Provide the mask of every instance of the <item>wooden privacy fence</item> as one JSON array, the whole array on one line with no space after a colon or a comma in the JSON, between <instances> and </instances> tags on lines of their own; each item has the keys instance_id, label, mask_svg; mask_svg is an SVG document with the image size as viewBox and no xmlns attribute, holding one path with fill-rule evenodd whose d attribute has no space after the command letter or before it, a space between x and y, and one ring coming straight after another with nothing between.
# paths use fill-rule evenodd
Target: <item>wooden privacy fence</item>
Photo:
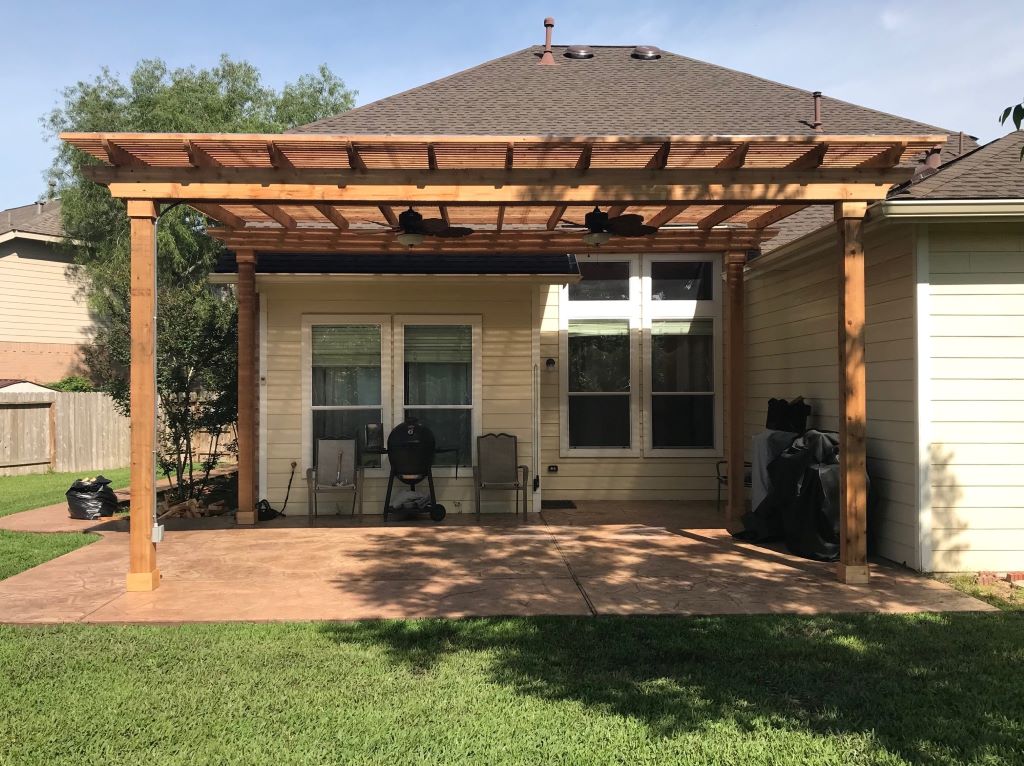
<instances>
[{"instance_id":1,"label":"wooden privacy fence","mask_svg":"<svg viewBox=\"0 0 1024 766\"><path fill-rule=\"evenodd\" d=\"M103 393L46 392L42 393L0 393L0 476L40 473L48 471L87 473L98 469L125 466L129 463L129 420L117 411L111 398Z\"/></svg>"}]
</instances>

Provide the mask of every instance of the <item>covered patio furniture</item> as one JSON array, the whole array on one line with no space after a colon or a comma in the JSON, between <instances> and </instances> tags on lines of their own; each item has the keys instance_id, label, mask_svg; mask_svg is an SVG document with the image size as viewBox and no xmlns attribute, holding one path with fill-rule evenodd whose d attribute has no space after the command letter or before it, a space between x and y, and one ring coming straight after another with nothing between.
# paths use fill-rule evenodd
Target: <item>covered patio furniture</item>
<instances>
[{"instance_id":1,"label":"covered patio furniture","mask_svg":"<svg viewBox=\"0 0 1024 766\"><path fill-rule=\"evenodd\" d=\"M351 514L354 515L360 488L361 471L356 464L356 441L352 439L318 439L316 443L315 465L306 471L311 525L318 514L318 494L352 494Z\"/></svg>"},{"instance_id":2,"label":"covered patio furniture","mask_svg":"<svg viewBox=\"0 0 1024 766\"><path fill-rule=\"evenodd\" d=\"M474 468L474 486L477 518L481 514L481 490L514 490L516 494L516 507L518 508L520 490L522 494L522 504L524 519L527 514L527 487L529 468L518 463L518 441L515 435L504 433L490 433L477 437L477 464Z\"/></svg>"}]
</instances>

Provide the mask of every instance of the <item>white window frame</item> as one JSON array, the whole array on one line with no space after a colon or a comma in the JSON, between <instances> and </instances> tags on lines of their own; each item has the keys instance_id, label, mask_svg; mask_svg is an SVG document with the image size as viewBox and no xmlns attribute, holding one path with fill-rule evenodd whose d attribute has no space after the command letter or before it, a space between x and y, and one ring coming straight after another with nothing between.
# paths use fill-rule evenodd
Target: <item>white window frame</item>
<instances>
[{"instance_id":1,"label":"white window frame","mask_svg":"<svg viewBox=\"0 0 1024 766\"><path fill-rule=\"evenodd\" d=\"M641 285L640 254L601 254L578 255L577 260L580 264L591 262L625 262L629 264L629 301L569 301L567 284L561 288L559 309L560 407L560 457L636 457L642 454L641 396L640 383ZM571 447L569 440L569 372L568 331L570 320L592 320L609 319L628 320L630 359L630 448Z\"/></svg>"},{"instance_id":2,"label":"white window frame","mask_svg":"<svg viewBox=\"0 0 1024 766\"><path fill-rule=\"evenodd\" d=\"M471 358L472 404L464 408L471 409L471 453L467 458L460 456L462 475L466 475L466 469L476 464L476 441L482 430L482 317L478 315L394 315L392 332L394 381L393 390L393 411L395 415L404 414L404 328L408 325L467 325L471 327L472 350ZM435 477L453 477L457 474L455 466L434 466L433 473ZM459 409L457 405L438 405L436 409ZM430 406L411 405L419 410Z\"/></svg>"},{"instance_id":3,"label":"white window frame","mask_svg":"<svg viewBox=\"0 0 1024 766\"><path fill-rule=\"evenodd\" d=\"M720 253L687 253L683 254L646 254L642 260L642 306L641 311L643 326L643 425L644 435L643 452L646 457L722 457L724 404L723 387L722 257ZM653 447L652 399L653 395L651 330L654 320L690 320L711 318L713 325L713 354L714 438L714 446L706 448L657 448ZM706 301L652 300L652 264L659 262L699 262L712 261L711 287L713 299Z\"/></svg>"},{"instance_id":4,"label":"white window frame","mask_svg":"<svg viewBox=\"0 0 1024 766\"><path fill-rule=\"evenodd\" d=\"M382 419L385 426L392 421L392 388L391 381L394 354L392 348L392 317L387 315L312 314L302 316L301 333L301 384L302 418L301 432L303 464L307 468L312 467L313 454L312 435L313 431L312 422L313 408L312 401L312 352L311 331L314 326L379 325L381 333L381 403ZM365 468L365 476L387 476L390 469L385 456L381 456L380 468ZM372 409L368 406L333 406L317 408L323 410Z\"/></svg>"}]
</instances>

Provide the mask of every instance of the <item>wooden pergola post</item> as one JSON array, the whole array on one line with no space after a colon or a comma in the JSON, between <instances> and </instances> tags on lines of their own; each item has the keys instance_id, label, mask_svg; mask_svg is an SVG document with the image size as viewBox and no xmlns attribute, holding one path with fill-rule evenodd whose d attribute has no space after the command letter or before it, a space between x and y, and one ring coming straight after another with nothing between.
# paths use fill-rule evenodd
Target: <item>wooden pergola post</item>
<instances>
[{"instance_id":1,"label":"wooden pergola post","mask_svg":"<svg viewBox=\"0 0 1024 766\"><path fill-rule=\"evenodd\" d=\"M156 227L157 212L155 204L148 200L127 200L131 232L130 302L130 449L130 514L128 591L151 591L158 587L160 578L152 535L155 520L156 426Z\"/></svg>"},{"instance_id":2,"label":"wooden pergola post","mask_svg":"<svg viewBox=\"0 0 1024 766\"><path fill-rule=\"evenodd\" d=\"M746 506L744 479L744 440L745 392L744 287L744 269L747 255L743 252L727 252L725 256L726 281L727 349L725 362L726 410L727 435L726 440L727 474L728 478L726 527L731 530L738 528Z\"/></svg>"},{"instance_id":3,"label":"wooden pergola post","mask_svg":"<svg viewBox=\"0 0 1024 766\"><path fill-rule=\"evenodd\" d=\"M257 403L256 340L256 308L255 273L256 257L253 250L237 250L236 254L237 270L237 298L238 316L237 327L238 349L238 407L237 430L238 456L238 509L236 519L238 524L250 525L256 523L256 407Z\"/></svg>"},{"instance_id":4,"label":"wooden pergola post","mask_svg":"<svg viewBox=\"0 0 1024 766\"><path fill-rule=\"evenodd\" d=\"M862 584L868 582L867 539L866 407L865 322L865 270L863 238L863 221L866 210L866 203L836 203L835 211L840 247L840 272L838 326L839 370L840 552L837 574L840 581L849 584Z\"/></svg>"}]
</instances>

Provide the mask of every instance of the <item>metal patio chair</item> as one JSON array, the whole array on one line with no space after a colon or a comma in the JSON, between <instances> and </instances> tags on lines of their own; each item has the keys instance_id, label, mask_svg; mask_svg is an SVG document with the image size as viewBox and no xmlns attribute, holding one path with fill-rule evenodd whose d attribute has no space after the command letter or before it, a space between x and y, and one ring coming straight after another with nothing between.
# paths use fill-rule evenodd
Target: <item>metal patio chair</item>
<instances>
[{"instance_id":1,"label":"metal patio chair","mask_svg":"<svg viewBox=\"0 0 1024 766\"><path fill-rule=\"evenodd\" d=\"M728 462L723 460L716 463L717 479L717 506L720 507L722 502L722 493L723 487L728 487L729 479L727 472ZM752 462L744 462L744 471L743 486L747 488L752 488Z\"/></svg>"},{"instance_id":2,"label":"metal patio chair","mask_svg":"<svg viewBox=\"0 0 1024 766\"><path fill-rule=\"evenodd\" d=\"M351 513L354 515L361 482L361 469L356 466L356 441L352 439L318 439L316 443L316 458L314 466L306 470L311 526L318 514L318 494L343 494L348 493L352 495Z\"/></svg>"},{"instance_id":3,"label":"metal patio chair","mask_svg":"<svg viewBox=\"0 0 1024 766\"><path fill-rule=\"evenodd\" d=\"M491 433L477 437L477 465L473 467L476 510L478 520L481 512L481 490L514 490L516 494L516 507L518 508L520 490L523 497L522 502L524 518L527 514L527 506L528 466L518 464L517 436L505 433Z\"/></svg>"}]
</instances>

